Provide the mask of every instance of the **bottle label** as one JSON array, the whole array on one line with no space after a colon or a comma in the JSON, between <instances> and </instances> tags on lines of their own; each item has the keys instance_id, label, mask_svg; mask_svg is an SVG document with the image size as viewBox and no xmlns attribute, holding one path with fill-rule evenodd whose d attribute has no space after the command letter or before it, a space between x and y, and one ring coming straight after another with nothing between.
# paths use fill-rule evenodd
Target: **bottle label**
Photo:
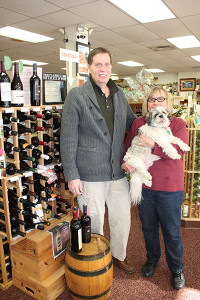
<instances>
[{"instance_id":1,"label":"bottle label","mask_svg":"<svg viewBox=\"0 0 200 300\"><path fill-rule=\"evenodd\" d=\"M11 101L11 83L7 82L1 82L0 85L1 97L1 101Z\"/></svg>"},{"instance_id":2,"label":"bottle label","mask_svg":"<svg viewBox=\"0 0 200 300\"><path fill-rule=\"evenodd\" d=\"M21 104L24 104L24 91L22 90L12 90L11 93L11 103L14 104L19 104L17 105Z\"/></svg>"},{"instance_id":3,"label":"bottle label","mask_svg":"<svg viewBox=\"0 0 200 300\"><path fill-rule=\"evenodd\" d=\"M79 229L78 232L78 244L79 250L82 249L82 229Z\"/></svg>"},{"instance_id":4,"label":"bottle label","mask_svg":"<svg viewBox=\"0 0 200 300\"><path fill-rule=\"evenodd\" d=\"M86 242L89 240L90 240L91 236L91 226L90 225L88 226L83 226L82 229L82 233L83 241Z\"/></svg>"},{"instance_id":5,"label":"bottle label","mask_svg":"<svg viewBox=\"0 0 200 300\"><path fill-rule=\"evenodd\" d=\"M189 213L189 206L187 205L183 205L183 217L188 217Z\"/></svg>"}]
</instances>

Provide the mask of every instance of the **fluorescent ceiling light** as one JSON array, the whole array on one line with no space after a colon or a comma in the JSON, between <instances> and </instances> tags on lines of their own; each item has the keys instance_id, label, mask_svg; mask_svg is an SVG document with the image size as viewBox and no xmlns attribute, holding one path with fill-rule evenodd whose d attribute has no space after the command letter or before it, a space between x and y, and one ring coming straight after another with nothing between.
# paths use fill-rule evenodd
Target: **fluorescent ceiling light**
<instances>
[{"instance_id":1,"label":"fluorescent ceiling light","mask_svg":"<svg viewBox=\"0 0 200 300\"><path fill-rule=\"evenodd\" d=\"M132 61L124 61L122 62L116 62L119 64L125 65L130 67L143 66L145 65Z\"/></svg>"},{"instance_id":2,"label":"fluorescent ceiling light","mask_svg":"<svg viewBox=\"0 0 200 300\"><path fill-rule=\"evenodd\" d=\"M166 72L163 70L154 68L152 69L144 69L147 71L153 73L157 73Z\"/></svg>"},{"instance_id":3,"label":"fluorescent ceiling light","mask_svg":"<svg viewBox=\"0 0 200 300\"><path fill-rule=\"evenodd\" d=\"M190 56L198 62L200 62L200 55L196 55L194 56Z\"/></svg>"},{"instance_id":4,"label":"fluorescent ceiling light","mask_svg":"<svg viewBox=\"0 0 200 300\"><path fill-rule=\"evenodd\" d=\"M21 40L34 43L43 42L52 40L54 39L43 35L42 35L30 32L31 31L28 31L16 28L8 26L1 28L0 29L0 35L2 36L9 37L14 39Z\"/></svg>"},{"instance_id":5,"label":"fluorescent ceiling light","mask_svg":"<svg viewBox=\"0 0 200 300\"><path fill-rule=\"evenodd\" d=\"M160 0L122 0L108 0L111 2L115 5L117 6L125 12L142 23L152 22L157 21L175 18L175 16L164 3Z\"/></svg>"},{"instance_id":6,"label":"fluorescent ceiling light","mask_svg":"<svg viewBox=\"0 0 200 300\"><path fill-rule=\"evenodd\" d=\"M185 48L189 48L200 47L200 42L195 36L191 35L190 36L186 36L171 38L167 39L167 40L178 48L182 49Z\"/></svg>"},{"instance_id":7,"label":"fluorescent ceiling light","mask_svg":"<svg viewBox=\"0 0 200 300\"><path fill-rule=\"evenodd\" d=\"M34 62L35 64L36 62L37 66L46 65L49 63L40 62L27 60L21 59L20 60L21 62L22 60L23 65L33 65ZM12 62L19 62L19 60L15 60L15 61Z\"/></svg>"}]
</instances>

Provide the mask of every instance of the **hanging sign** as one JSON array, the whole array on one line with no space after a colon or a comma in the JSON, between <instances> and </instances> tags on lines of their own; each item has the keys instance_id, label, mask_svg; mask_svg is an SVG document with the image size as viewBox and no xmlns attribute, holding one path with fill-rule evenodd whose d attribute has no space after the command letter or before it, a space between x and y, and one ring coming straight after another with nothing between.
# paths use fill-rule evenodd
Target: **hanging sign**
<instances>
[{"instance_id":1,"label":"hanging sign","mask_svg":"<svg viewBox=\"0 0 200 300\"><path fill-rule=\"evenodd\" d=\"M75 51L65 49L61 48L60 49L60 60L68 61L73 62L79 63L79 53Z\"/></svg>"}]
</instances>

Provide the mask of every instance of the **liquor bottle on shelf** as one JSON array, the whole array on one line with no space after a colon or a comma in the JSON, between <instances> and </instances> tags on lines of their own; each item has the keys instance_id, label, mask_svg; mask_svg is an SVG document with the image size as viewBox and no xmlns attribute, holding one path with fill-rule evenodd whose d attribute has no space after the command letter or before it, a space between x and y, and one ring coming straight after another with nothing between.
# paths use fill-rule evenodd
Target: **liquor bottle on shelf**
<instances>
[{"instance_id":1,"label":"liquor bottle on shelf","mask_svg":"<svg viewBox=\"0 0 200 300\"><path fill-rule=\"evenodd\" d=\"M12 122L17 122L20 120L16 117L12 117L12 114L10 113L2 113L3 120L3 124L10 124Z\"/></svg>"},{"instance_id":2,"label":"liquor bottle on shelf","mask_svg":"<svg viewBox=\"0 0 200 300\"><path fill-rule=\"evenodd\" d=\"M42 125L45 129L54 129L54 125L53 124L49 124L44 121L43 120Z\"/></svg>"},{"instance_id":3,"label":"liquor bottle on shelf","mask_svg":"<svg viewBox=\"0 0 200 300\"><path fill-rule=\"evenodd\" d=\"M18 144L20 148L20 149L24 150L25 149L32 149L35 147L32 145L27 143L27 141L23 139L18 139Z\"/></svg>"},{"instance_id":4,"label":"liquor bottle on shelf","mask_svg":"<svg viewBox=\"0 0 200 300\"><path fill-rule=\"evenodd\" d=\"M52 152L53 154L55 149L54 148L50 148L47 144L46 146L44 146L43 150L45 155L46 154L47 154Z\"/></svg>"},{"instance_id":5,"label":"liquor bottle on shelf","mask_svg":"<svg viewBox=\"0 0 200 300\"><path fill-rule=\"evenodd\" d=\"M51 141L58 141L59 140L58 137L51 137L47 134L43 134L43 140L47 142L48 143Z\"/></svg>"},{"instance_id":6,"label":"liquor bottle on shelf","mask_svg":"<svg viewBox=\"0 0 200 300\"><path fill-rule=\"evenodd\" d=\"M14 164L13 163L9 163L7 164L6 165L6 173L9 175L13 175L17 173L22 174L23 174L23 171L22 170L18 170Z\"/></svg>"},{"instance_id":7,"label":"liquor bottle on shelf","mask_svg":"<svg viewBox=\"0 0 200 300\"><path fill-rule=\"evenodd\" d=\"M24 151L20 151L19 155L19 159L22 160L35 161L35 157L28 156L26 152Z\"/></svg>"},{"instance_id":8,"label":"liquor bottle on shelf","mask_svg":"<svg viewBox=\"0 0 200 300\"><path fill-rule=\"evenodd\" d=\"M185 199L183 203L182 210L182 217L186 218L189 217L189 213L190 205L188 197L188 193L185 194Z\"/></svg>"},{"instance_id":9,"label":"liquor bottle on shelf","mask_svg":"<svg viewBox=\"0 0 200 300\"><path fill-rule=\"evenodd\" d=\"M27 222L27 220L26 222L25 230L26 228L26 230L33 229L44 230L45 226L44 228L44 225L31 222L31 220ZM26 218L24 219L26 220Z\"/></svg>"},{"instance_id":10,"label":"liquor bottle on shelf","mask_svg":"<svg viewBox=\"0 0 200 300\"><path fill-rule=\"evenodd\" d=\"M32 145L36 147L40 145L45 146L47 145L47 142L43 141L40 141L37 136L33 136L31 139L31 141Z\"/></svg>"},{"instance_id":11,"label":"liquor bottle on shelf","mask_svg":"<svg viewBox=\"0 0 200 300\"><path fill-rule=\"evenodd\" d=\"M30 113L31 115L35 115L36 117L36 119L44 119L45 115L44 117L44 114L39 113L35 111L31 110Z\"/></svg>"},{"instance_id":12,"label":"liquor bottle on shelf","mask_svg":"<svg viewBox=\"0 0 200 300\"><path fill-rule=\"evenodd\" d=\"M35 132L33 128L28 128L20 123L18 123L18 130L19 134L28 133L34 133Z\"/></svg>"},{"instance_id":13,"label":"liquor bottle on shelf","mask_svg":"<svg viewBox=\"0 0 200 300\"><path fill-rule=\"evenodd\" d=\"M61 216L57 214L56 214L51 210L51 206L49 209L49 205L46 209L44 207L43 210L47 215L48 220L49 219L52 218L61 219Z\"/></svg>"},{"instance_id":14,"label":"liquor bottle on shelf","mask_svg":"<svg viewBox=\"0 0 200 300\"><path fill-rule=\"evenodd\" d=\"M23 171L28 171L37 172L37 169L35 168L30 167L26 162L22 160L21 162L20 160L20 169Z\"/></svg>"},{"instance_id":15,"label":"liquor bottle on shelf","mask_svg":"<svg viewBox=\"0 0 200 300\"><path fill-rule=\"evenodd\" d=\"M73 211L73 219L71 221L70 225L71 237L70 235L71 241L71 251L75 252L76 253L80 253L82 250L82 230L80 222L78 220L77 211Z\"/></svg>"},{"instance_id":16,"label":"liquor bottle on shelf","mask_svg":"<svg viewBox=\"0 0 200 300\"><path fill-rule=\"evenodd\" d=\"M53 121L54 129L59 129L61 125L61 124L58 119L59 118L54 118Z\"/></svg>"},{"instance_id":17,"label":"liquor bottle on shelf","mask_svg":"<svg viewBox=\"0 0 200 300\"><path fill-rule=\"evenodd\" d=\"M23 106L24 104L24 98L23 85L20 78L19 73L19 64L20 63L16 62L14 64L14 75L11 84L11 106Z\"/></svg>"},{"instance_id":18,"label":"liquor bottle on shelf","mask_svg":"<svg viewBox=\"0 0 200 300\"><path fill-rule=\"evenodd\" d=\"M20 122L23 122L27 120L34 121L38 118L34 115L30 115L32 114L28 115L27 113L19 111L18 109L17 111L17 117L18 117Z\"/></svg>"},{"instance_id":19,"label":"liquor bottle on shelf","mask_svg":"<svg viewBox=\"0 0 200 300\"><path fill-rule=\"evenodd\" d=\"M57 112L57 113L49 111L50 110L43 110L42 113L43 114L45 115L44 120L49 120L54 117L55 117L59 118L61 115L61 114Z\"/></svg>"},{"instance_id":20,"label":"liquor bottle on shelf","mask_svg":"<svg viewBox=\"0 0 200 300\"><path fill-rule=\"evenodd\" d=\"M81 218L82 234L82 241L83 243L87 243L91 242L91 219L88 214L87 209L87 204L84 204L83 207L83 214Z\"/></svg>"},{"instance_id":21,"label":"liquor bottle on shelf","mask_svg":"<svg viewBox=\"0 0 200 300\"><path fill-rule=\"evenodd\" d=\"M1 65L0 82L0 107L10 107L11 105L11 86L10 79L5 69L5 65L4 61L1 61Z\"/></svg>"},{"instance_id":22,"label":"liquor bottle on shelf","mask_svg":"<svg viewBox=\"0 0 200 300\"><path fill-rule=\"evenodd\" d=\"M37 126L39 125L36 123L31 123L31 129L33 130L33 134L34 133L38 131L45 131L46 130L45 127L41 126Z\"/></svg>"},{"instance_id":23,"label":"liquor bottle on shelf","mask_svg":"<svg viewBox=\"0 0 200 300\"><path fill-rule=\"evenodd\" d=\"M41 92L41 86L40 88L41 82L39 76L37 74L37 64L35 63L33 63L33 74L30 79L30 92L31 102L31 106L40 106Z\"/></svg>"},{"instance_id":24,"label":"liquor bottle on shelf","mask_svg":"<svg viewBox=\"0 0 200 300\"><path fill-rule=\"evenodd\" d=\"M3 126L4 136L6 138L8 138L10 136L17 136L18 134L18 132L17 131L13 131L10 127L6 126Z\"/></svg>"},{"instance_id":25,"label":"liquor bottle on shelf","mask_svg":"<svg viewBox=\"0 0 200 300\"><path fill-rule=\"evenodd\" d=\"M48 177L42 175L37 173L34 173L33 176L34 181L44 180L47 181L48 179Z\"/></svg>"},{"instance_id":26,"label":"liquor bottle on shelf","mask_svg":"<svg viewBox=\"0 0 200 300\"><path fill-rule=\"evenodd\" d=\"M48 165L54 163L55 163L59 164L60 162L61 161L57 158L53 158L51 155L47 155L50 157L44 161L44 165Z\"/></svg>"},{"instance_id":27,"label":"liquor bottle on shelf","mask_svg":"<svg viewBox=\"0 0 200 300\"><path fill-rule=\"evenodd\" d=\"M35 148L32 150L32 156L37 160L41 158L45 159L43 160L48 160L49 159L49 155L43 154L42 153L39 149Z\"/></svg>"},{"instance_id":28,"label":"liquor bottle on shelf","mask_svg":"<svg viewBox=\"0 0 200 300\"><path fill-rule=\"evenodd\" d=\"M14 238L15 236L19 235L23 237L27 236L25 235L27 234L19 230L20 229L16 226L12 226L11 229L11 233ZM2 224L0 224L0 231L7 233L6 232L6 225Z\"/></svg>"},{"instance_id":29,"label":"liquor bottle on shelf","mask_svg":"<svg viewBox=\"0 0 200 300\"><path fill-rule=\"evenodd\" d=\"M20 150L20 148L18 147L13 147L15 146L11 143L6 141L4 141L4 151L7 153L9 153L13 151L15 152L19 152Z\"/></svg>"}]
</instances>

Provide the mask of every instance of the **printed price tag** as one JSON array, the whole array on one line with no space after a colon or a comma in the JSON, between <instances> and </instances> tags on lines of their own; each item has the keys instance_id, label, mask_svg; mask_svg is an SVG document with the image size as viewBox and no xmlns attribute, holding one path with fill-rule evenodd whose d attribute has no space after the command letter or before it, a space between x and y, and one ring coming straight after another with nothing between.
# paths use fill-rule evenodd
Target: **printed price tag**
<instances>
[{"instance_id":1,"label":"printed price tag","mask_svg":"<svg viewBox=\"0 0 200 300\"><path fill-rule=\"evenodd\" d=\"M56 106L56 109L62 109L64 107L60 106Z\"/></svg>"},{"instance_id":2,"label":"printed price tag","mask_svg":"<svg viewBox=\"0 0 200 300\"><path fill-rule=\"evenodd\" d=\"M21 112L29 112L29 110L30 112L29 107L22 107L21 110Z\"/></svg>"},{"instance_id":3,"label":"printed price tag","mask_svg":"<svg viewBox=\"0 0 200 300\"><path fill-rule=\"evenodd\" d=\"M40 107L33 107L33 109L31 110L38 112L36 111L40 111Z\"/></svg>"},{"instance_id":4,"label":"printed price tag","mask_svg":"<svg viewBox=\"0 0 200 300\"><path fill-rule=\"evenodd\" d=\"M11 177L10 180L11 182L16 181L20 180L19 179L19 177L17 176L13 176L15 177Z\"/></svg>"},{"instance_id":5,"label":"printed price tag","mask_svg":"<svg viewBox=\"0 0 200 300\"><path fill-rule=\"evenodd\" d=\"M24 172L23 175L26 177L32 176L33 174L33 172L29 171L28 172Z\"/></svg>"},{"instance_id":6,"label":"printed price tag","mask_svg":"<svg viewBox=\"0 0 200 300\"><path fill-rule=\"evenodd\" d=\"M48 110L52 110L52 106L46 106L45 109Z\"/></svg>"},{"instance_id":7,"label":"printed price tag","mask_svg":"<svg viewBox=\"0 0 200 300\"><path fill-rule=\"evenodd\" d=\"M10 108L11 109L5 109L4 112L7 113L14 113L14 109Z\"/></svg>"}]
</instances>

